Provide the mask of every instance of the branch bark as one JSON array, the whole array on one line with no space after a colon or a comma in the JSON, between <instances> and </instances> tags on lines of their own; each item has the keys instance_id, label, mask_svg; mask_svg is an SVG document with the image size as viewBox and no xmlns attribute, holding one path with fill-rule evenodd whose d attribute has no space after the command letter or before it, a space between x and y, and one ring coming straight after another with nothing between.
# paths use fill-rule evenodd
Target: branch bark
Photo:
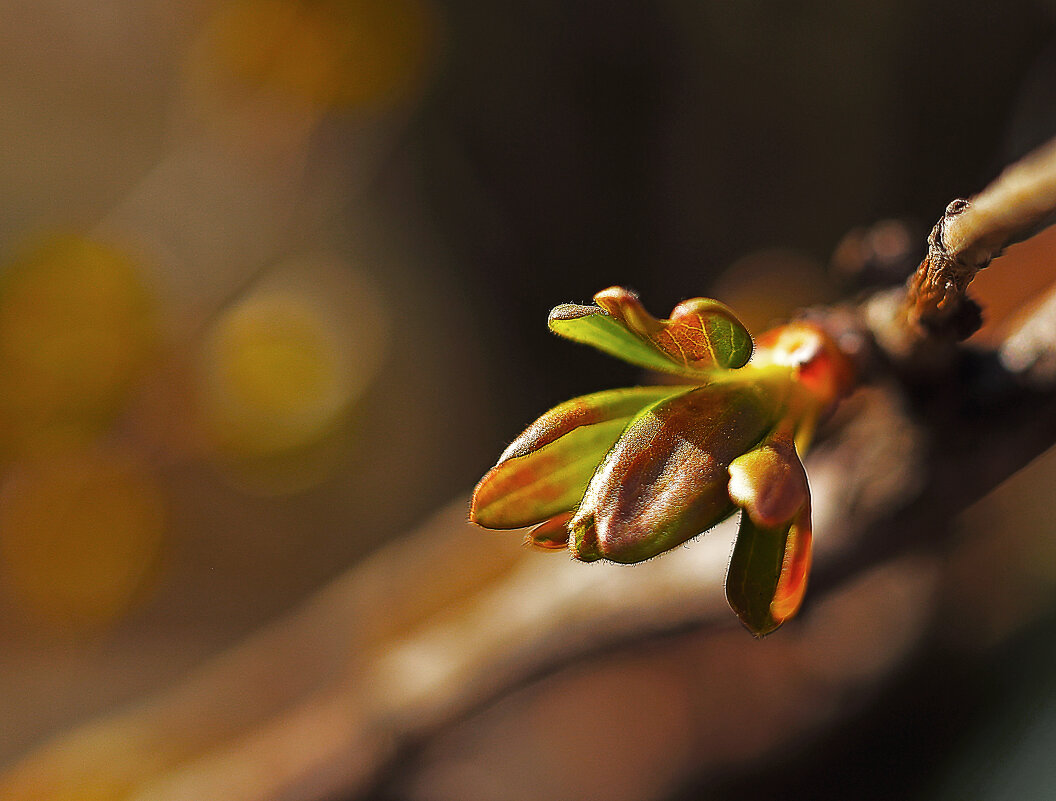
<instances>
[{"instance_id":1,"label":"branch bark","mask_svg":"<svg viewBox=\"0 0 1056 801\"><path fill-rule=\"evenodd\" d=\"M987 266L1016 235L1032 229L1051 215L1056 207L1056 139L1005 170L992 184L971 200L958 199L951 202L929 236L927 255L907 285L905 317L907 325L919 335L930 337L943 336L959 341L973 333L982 322L979 307L966 295L967 288L977 272Z\"/></svg>"}]
</instances>

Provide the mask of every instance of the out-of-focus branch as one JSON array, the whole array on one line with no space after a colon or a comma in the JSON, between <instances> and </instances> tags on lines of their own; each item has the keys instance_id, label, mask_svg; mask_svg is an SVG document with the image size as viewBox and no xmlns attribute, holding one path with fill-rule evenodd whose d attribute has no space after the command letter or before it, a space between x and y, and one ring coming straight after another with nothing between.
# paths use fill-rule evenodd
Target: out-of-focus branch
<instances>
[{"instance_id":1,"label":"out-of-focus branch","mask_svg":"<svg viewBox=\"0 0 1056 801\"><path fill-rule=\"evenodd\" d=\"M1047 387L1056 384L1056 339L1056 291L1050 290L1033 314L1007 337L1000 350L1000 358L1003 365L1015 373L1024 375L1032 383Z\"/></svg>"},{"instance_id":2,"label":"out-of-focus branch","mask_svg":"<svg viewBox=\"0 0 1056 801\"><path fill-rule=\"evenodd\" d=\"M708 618L723 604L720 586L730 538L717 531L703 545L632 570L612 565L585 566L523 550L517 537L485 533L465 522L466 502L459 502L419 531L370 558L300 611L213 663L184 685L141 707L61 736L0 777L0 797L7 799L60 799L78 786L97 786L118 799L278 798L289 785L320 782L319 792L364 785L399 743L452 719L457 713L547 665L609 642Z\"/></svg>"},{"instance_id":3,"label":"out-of-focus branch","mask_svg":"<svg viewBox=\"0 0 1056 801\"><path fill-rule=\"evenodd\" d=\"M721 585L732 530L720 528L688 546L641 566L585 565L520 549L516 537L482 532L464 523L465 504L459 502L413 535L378 552L299 611L201 670L183 685L132 710L95 722L57 738L0 776L0 798L61 800L78 788L93 787L105 798L168 801L179 799L308 799L365 793L406 746L452 723L468 710L542 672L614 644L689 626L729 630L733 625L722 598ZM938 401L915 420L908 417L897 390L872 389L851 400L838 430L818 449L809 466L814 493L819 565L811 594L817 598L930 536L981 492L1022 466L1056 435L1056 395L1019 389L1010 373L1004 388L992 401L1001 404L1038 398L1031 424L1045 423L1043 435L1012 437L1016 422L985 409L944 411ZM954 419L968 412L978 437L1005 436L1010 445L1005 453L965 446L951 451ZM970 388L950 387L949 398Z\"/></svg>"}]
</instances>

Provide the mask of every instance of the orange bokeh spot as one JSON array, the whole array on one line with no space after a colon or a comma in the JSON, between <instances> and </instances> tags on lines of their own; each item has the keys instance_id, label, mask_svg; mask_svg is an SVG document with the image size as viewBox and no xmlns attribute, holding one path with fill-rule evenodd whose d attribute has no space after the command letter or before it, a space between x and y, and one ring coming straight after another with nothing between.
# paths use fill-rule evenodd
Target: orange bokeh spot
<instances>
[{"instance_id":1,"label":"orange bokeh spot","mask_svg":"<svg viewBox=\"0 0 1056 801\"><path fill-rule=\"evenodd\" d=\"M159 487L139 462L127 454L100 450L69 452L23 462L11 469L0 498L0 555L4 586L20 603L61 629L74 631L93 628L113 620L127 610L156 567L164 530L164 502Z\"/></svg>"},{"instance_id":2,"label":"orange bokeh spot","mask_svg":"<svg viewBox=\"0 0 1056 801\"><path fill-rule=\"evenodd\" d=\"M737 260L726 269L711 288L711 294L737 311L737 315L750 331L760 331L796 315L798 309L828 302L834 298L834 293L824 268L815 259L794 250L776 248L756 251Z\"/></svg>"},{"instance_id":3,"label":"orange bokeh spot","mask_svg":"<svg viewBox=\"0 0 1056 801\"><path fill-rule=\"evenodd\" d=\"M69 236L51 240L9 266L0 281L0 441L8 455L20 455L40 447L63 447L71 442L85 443L111 421L154 348L158 338L153 303L132 260L121 251L91 240Z\"/></svg>"},{"instance_id":4,"label":"orange bokeh spot","mask_svg":"<svg viewBox=\"0 0 1056 801\"><path fill-rule=\"evenodd\" d=\"M271 90L295 100L323 107L386 105L409 92L419 80L430 57L435 30L433 9L422 0L332 0L311 3L300 0L240 0L224 5L206 27L200 54L216 80L237 82L247 88Z\"/></svg>"}]
</instances>

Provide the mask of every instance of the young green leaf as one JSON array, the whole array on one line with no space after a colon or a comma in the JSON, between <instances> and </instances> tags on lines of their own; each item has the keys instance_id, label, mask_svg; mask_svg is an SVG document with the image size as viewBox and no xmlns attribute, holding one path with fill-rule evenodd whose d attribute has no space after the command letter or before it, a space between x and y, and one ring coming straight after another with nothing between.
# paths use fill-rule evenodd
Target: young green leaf
<instances>
[{"instance_id":1,"label":"young green leaf","mask_svg":"<svg viewBox=\"0 0 1056 801\"><path fill-rule=\"evenodd\" d=\"M698 298L685 301L674 309L669 319L657 319L648 313L634 293L619 287L612 287L594 295L596 306L565 304L552 309L548 324L553 332L577 342L591 345L613 356L646 368L698 379L706 378L716 369L736 369L747 363L752 353L751 336L729 308L714 300Z\"/></svg>"},{"instance_id":2,"label":"young green leaf","mask_svg":"<svg viewBox=\"0 0 1056 801\"><path fill-rule=\"evenodd\" d=\"M756 524L747 512L742 513L739 530L728 570L725 589L728 603L745 626L758 638L775 630L798 610L804 594L811 558L811 539L810 514L808 506L798 514L795 521L778 528L764 528Z\"/></svg>"},{"instance_id":3,"label":"young green leaf","mask_svg":"<svg viewBox=\"0 0 1056 801\"><path fill-rule=\"evenodd\" d=\"M781 409L779 400L753 384L717 384L698 388L647 408L635 418L598 468L570 525L572 531L571 550L581 561L604 559L625 563L640 562L681 543L723 520L736 509L728 494L728 465L739 455L755 446L774 425Z\"/></svg>"},{"instance_id":4,"label":"young green leaf","mask_svg":"<svg viewBox=\"0 0 1056 801\"><path fill-rule=\"evenodd\" d=\"M668 385L608 390L579 397L558 405L539 418L506 449L495 466L481 480L475 489L470 514L471 520L487 528L510 529L544 522L557 515L575 508L598 464L618 439L628 424L641 410L667 398L687 391L687 387Z\"/></svg>"}]
</instances>

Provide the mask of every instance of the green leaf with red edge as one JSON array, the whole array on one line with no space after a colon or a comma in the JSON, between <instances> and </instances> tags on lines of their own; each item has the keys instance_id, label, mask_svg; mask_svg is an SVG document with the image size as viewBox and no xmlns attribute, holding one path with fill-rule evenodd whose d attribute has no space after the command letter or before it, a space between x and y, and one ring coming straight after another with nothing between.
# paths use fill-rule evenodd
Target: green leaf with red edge
<instances>
[{"instance_id":1,"label":"green leaf with red edge","mask_svg":"<svg viewBox=\"0 0 1056 801\"><path fill-rule=\"evenodd\" d=\"M782 408L779 400L763 388L747 382L715 382L648 407L634 419L596 471L570 524L570 549L575 557L584 561L603 559L624 563L641 562L674 547L720 522L737 510L728 493L728 467L735 458L760 442L772 429Z\"/></svg>"},{"instance_id":2,"label":"green leaf with red edge","mask_svg":"<svg viewBox=\"0 0 1056 801\"><path fill-rule=\"evenodd\" d=\"M598 464L613 446L631 420L643 409L689 389L684 386L647 386L603 391L566 401L544 414L508 447L495 466L481 479L474 492L469 519L485 528L508 529L542 523L577 506Z\"/></svg>"},{"instance_id":3,"label":"green leaf with red edge","mask_svg":"<svg viewBox=\"0 0 1056 801\"><path fill-rule=\"evenodd\" d=\"M756 524L747 512L742 512L739 530L727 574L725 590L728 603L748 630L758 638L772 632L797 612L805 590L811 560L812 540L809 506L800 511L795 520L777 528L765 528Z\"/></svg>"},{"instance_id":4,"label":"green leaf with red edge","mask_svg":"<svg viewBox=\"0 0 1056 801\"><path fill-rule=\"evenodd\" d=\"M611 287L594 295L596 306L566 304L553 308L549 318L549 327L555 333L579 343L591 345L613 356L646 368L694 378L707 378L714 370L739 368L747 363L752 353L752 340L747 330L730 309L717 301L701 298L688 299L674 308L669 319L657 319L647 312L635 294L620 287Z\"/></svg>"}]
</instances>

